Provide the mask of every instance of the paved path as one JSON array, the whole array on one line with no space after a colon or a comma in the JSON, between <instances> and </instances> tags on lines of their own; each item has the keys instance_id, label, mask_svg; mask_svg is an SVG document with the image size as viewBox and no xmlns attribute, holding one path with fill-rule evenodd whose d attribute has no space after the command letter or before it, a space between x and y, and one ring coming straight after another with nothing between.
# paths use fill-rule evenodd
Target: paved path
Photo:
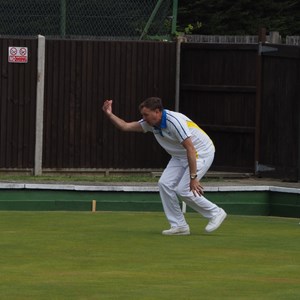
<instances>
[{"instance_id":1,"label":"paved path","mask_svg":"<svg viewBox=\"0 0 300 300\"><path fill-rule=\"evenodd\" d=\"M203 185L206 191L256 191L254 190L266 191L270 190L279 191L281 190L285 192L300 193L300 182L285 182L281 180L263 178L259 178L252 176L237 176L222 174L223 175L210 173L207 179L203 180ZM36 182L12 182L14 181L5 182L1 181L0 184L0 189L38 189L61 190L93 191L158 191L157 182L77 182L49 182L44 181Z\"/></svg>"}]
</instances>

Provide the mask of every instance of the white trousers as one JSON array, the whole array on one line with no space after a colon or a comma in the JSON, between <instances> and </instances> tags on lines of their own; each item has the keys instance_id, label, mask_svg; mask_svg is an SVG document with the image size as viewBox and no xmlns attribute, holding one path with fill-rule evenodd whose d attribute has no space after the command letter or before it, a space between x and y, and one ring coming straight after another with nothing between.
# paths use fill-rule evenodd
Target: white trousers
<instances>
[{"instance_id":1,"label":"white trousers","mask_svg":"<svg viewBox=\"0 0 300 300\"><path fill-rule=\"evenodd\" d=\"M179 197L189 206L204 217L209 219L215 216L219 212L220 208L216 205L201 195L194 196L190 189L190 174L187 159L180 159L172 157L163 173L158 183L160 195L166 217L172 227L187 226L187 222L181 209L178 197ZM197 159L197 179L200 180L206 173L212 164L214 157L214 153L204 159Z\"/></svg>"}]
</instances>

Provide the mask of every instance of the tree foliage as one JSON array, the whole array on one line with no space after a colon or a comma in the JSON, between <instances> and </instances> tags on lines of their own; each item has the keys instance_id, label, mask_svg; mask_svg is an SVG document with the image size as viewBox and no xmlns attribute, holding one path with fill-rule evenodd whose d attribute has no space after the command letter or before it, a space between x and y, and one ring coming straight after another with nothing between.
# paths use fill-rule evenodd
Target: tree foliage
<instances>
[{"instance_id":1,"label":"tree foliage","mask_svg":"<svg viewBox=\"0 0 300 300\"><path fill-rule=\"evenodd\" d=\"M264 27L269 31L279 31L281 35L300 35L300 0L208 0L199 0L195 1L185 0L181 0L179 3L178 18L179 30L183 30L189 24L194 24L201 21L202 25L201 28L197 28L192 32L197 34L228 35L254 35L258 33L259 28Z\"/></svg>"}]
</instances>

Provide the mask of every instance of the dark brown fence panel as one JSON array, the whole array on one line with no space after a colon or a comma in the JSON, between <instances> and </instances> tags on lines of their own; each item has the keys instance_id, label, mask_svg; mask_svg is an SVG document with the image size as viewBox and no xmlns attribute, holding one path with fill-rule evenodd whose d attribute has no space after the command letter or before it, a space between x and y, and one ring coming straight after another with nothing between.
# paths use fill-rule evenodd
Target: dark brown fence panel
<instances>
[{"instance_id":1,"label":"dark brown fence panel","mask_svg":"<svg viewBox=\"0 0 300 300\"><path fill-rule=\"evenodd\" d=\"M46 66L45 91L43 168L59 169L128 168L163 168L169 157L154 140L151 134L120 133L104 116L101 109L103 99L114 99L113 108L117 115L127 120L139 120L138 104L148 96L162 97L166 108L174 110L176 43L152 42L53 40L46 40ZM213 139L217 150L213 170L254 172L256 75L257 45L187 44L182 45L181 64L180 111L194 119ZM268 52L270 45L262 50L262 83L260 119L257 171L261 176L274 176L291 180L299 180L300 158L300 104L300 48L291 46L271 45L276 51ZM0 169L32 169L34 162L37 63L37 39L0 38ZM8 63L8 46L28 46L29 62L25 64Z\"/></svg>"},{"instance_id":2,"label":"dark brown fence panel","mask_svg":"<svg viewBox=\"0 0 300 300\"><path fill-rule=\"evenodd\" d=\"M295 181L299 180L299 163L300 115L300 48L295 46L277 45L265 45L266 47L262 54L262 93L260 123L261 123L260 136L260 146L258 170L261 176L272 177L278 177L283 179Z\"/></svg>"},{"instance_id":3,"label":"dark brown fence panel","mask_svg":"<svg viewBox=\"0 0 300 300\"><path fill-rule=\"evenodd\" d=\"M36 88L37 68L37 39L0 38L0 118L0 168L13 169L24 169L33 167L34 159L35 133ZM8 63L8 51L9 47L28 47L28 63Z\"/></svg>"},{"instance_id":4,"label":"dark brown fence panel","mask_svg":"<svg viewBox=\"0 0 300 300\"><path fill-rule=\"evenodd\" d=\"M148 96L158 96L164 99L165 105L174 108L175 79L175 65L176 47L175 43L153 42L119 42L60 40L46 40L46 47L45 112L44 133L43 167L56 169L63 168L160 168L164 166L168 158L153 139L152 135L125 133L121 132L114 128L104 116L101 109L104 99L114 99L113 108L115 113L126 120L139 120L138 104Z\"/></svg>"},{"instance_id":5,"label":"dark brown fence panel","mask_svg":"<svg viewBox=\"0 0 300 300\"><path fill-rule=\"evenodd\" d=\"M243 171L254 172L255 121L256 74L257 45L219 44L188 44L182 44L181 62L180 111L187 114L205 130L210 136L214 142L216 147L216 156L212 169L216 170L239 171Z\"/></svg>"}]
</instances>

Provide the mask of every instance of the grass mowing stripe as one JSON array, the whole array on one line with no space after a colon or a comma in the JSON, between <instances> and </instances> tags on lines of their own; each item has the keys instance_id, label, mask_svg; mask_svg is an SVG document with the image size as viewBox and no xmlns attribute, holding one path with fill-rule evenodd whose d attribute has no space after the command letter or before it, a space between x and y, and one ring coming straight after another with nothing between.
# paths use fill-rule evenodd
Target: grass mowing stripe
<instances>
[{"instance_id":1,"label":"grass mowing stripe","mask_svg":"<svg viewBox=\"0 0 300 300\"><path fill-rule=\"evenodd\" d=\"M188 299L299 299L300 291L300 266L299 245L300 229L299 220L283 218L261 217L229 216L222 227L214 233L206 235L203 231L207 221L192 212L186 215L192 231L191 236L161 236L160 231L168 227L163 213L119 212L92 213L80 212L0 212L0 263L1 267L0 298L8 300L29 299Z\"/></svg>"}]
</instances>

